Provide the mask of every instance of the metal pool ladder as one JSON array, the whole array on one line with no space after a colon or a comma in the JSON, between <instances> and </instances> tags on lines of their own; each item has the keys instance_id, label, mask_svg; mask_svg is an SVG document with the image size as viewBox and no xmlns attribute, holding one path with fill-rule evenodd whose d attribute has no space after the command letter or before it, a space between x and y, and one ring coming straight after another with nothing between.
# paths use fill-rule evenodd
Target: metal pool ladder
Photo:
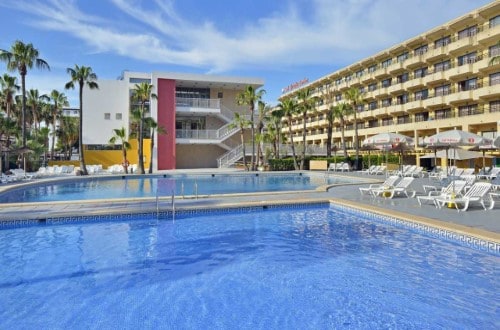
<instances>
[{"instance_id":1,"label":"metal pool ladder","mask_svg":"<svg viewBox=\"0 0 500 330\"><path fill-rule=\"evenodd\" d=\"M165 187L163 186L168 187L168 184L164 185L162 181L162 179L158 179L156 191L156 205L157 221L159 218L159 211L160 213L159 205L161 190L160 188ZM172 217L172 221L175 221L175 191L173 188L171 191L171 203Z\"/></svg>"}]
</instances>

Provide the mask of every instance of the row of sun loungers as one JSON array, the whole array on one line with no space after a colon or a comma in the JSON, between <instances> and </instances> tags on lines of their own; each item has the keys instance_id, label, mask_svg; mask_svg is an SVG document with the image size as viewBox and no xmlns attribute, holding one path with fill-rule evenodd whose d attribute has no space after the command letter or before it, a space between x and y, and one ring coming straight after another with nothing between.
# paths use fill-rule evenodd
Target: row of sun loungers
<instances>
[{"instance_id":1,"label":"row of sun loungers","mask_svg":"<svg viewBox=\"0 0 500 330\"><path fill-rule=\"evenodd\" d=\"M420 206L424 204L433 204L436 208L440 209L447 205L454 208L458 211L466 211L471 204L478 204L484 209L494 209L495 201L492 195L500 196L496 191L500 191L500 177L491 182L477 181L476 175L466 175L464 179L451 180L445 187L431 186L424 186L425 195L416 196L416 191L409 188L413 183L415 178L411 177L401 177L398 175L391 175L382 184L372 184L367 187L360 187L359 190L362 195L369 195L373 198L381 197L388 198L403 195L407 197L416 197L417 201Z\"/></svg>"}]
</instances>

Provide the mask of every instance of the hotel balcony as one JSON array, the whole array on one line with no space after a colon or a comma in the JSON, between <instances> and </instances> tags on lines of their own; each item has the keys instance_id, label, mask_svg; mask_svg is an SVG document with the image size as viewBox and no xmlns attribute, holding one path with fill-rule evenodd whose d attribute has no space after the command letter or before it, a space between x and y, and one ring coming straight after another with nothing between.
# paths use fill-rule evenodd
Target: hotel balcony
<instances>
[{"instance_id":1,"label":"hotel balcony","mask_svg":"<svg viewBox=\"0 0 500 330\"><path fill-rule=\"evenodd\" d=\"M426 56L426 53L423 54L417 55L416 55L409 57L404 63L406 67L406 68L411 69L417 68L422 66L426 64L425 60Z\"/></svg>"},{"instance_id":2,"label":"hotel balcony","mask_svg":"<svg viewBox=\"0 0 500 330\"><path fill-rule=\"evenodd\" d=\"M439 59L443 59L447 57L448 49L448 45L444 45L446 46L434 47L433 48L428 50L428 51L425 55L425 60L428 62L435 62L439 60Z\"/></svg>"},{"instance_id":3,"label":"hotel balcony","mask_svg":"<svg viewBox=\"0 0 500 330\"><path fill-rule=\"evenodd\" d=\"M500 84L495 84L497 85L488 85L474 90L472 94L474 99L484 99L488 100L497 99L500 97Z\"/></svg>"},{"instance_id":4,"label":"hotel balcony","mask_svg":"<svg viewBox=\"0 0 500 330\"><path fill-rule=\"evenodd\" d=\"M403 83L395 83L387 88L387 92L390 94L397 94L402 92L405 90L404 85Z\"/></svg>"},{"instance_id":5,"label":"hotel balcony","mask_svg":"<svg viewBox=\"0 0 500 330\"><path fill-rule=\"evenodd\" d=\"M453 67L447 71L446 72L446 76L451 80L460 80L472 75L473 71L473 64L464 64L462 65Z\"/></svg>"},{"instance_id":6,"label":"hotel balcony","mask_svg":"<svg viewBox=\"0 0 500 330\"><path fill-rule=\"evenodd\" d=\"M488 44L492 42L497 42L498 40L498 36L500 33L500 25L497 25L493 27L488 27L483 30L477 34L477 41L482 44Z\"/></svg>"},{"instance_id":7,"label":"hotel balcony","mask_svg":"<svg viewBox=\"0 0 500 330\"><path fill-rule=\"evenodd\" d=\"M196 114L221 114L221 106L220 99L212 99L190 98L182 98L176 97L176 112Z\"/></svg>"},{"instance_id":8,"label":"hotel balcony","mask_svg":"<svg viewBox=\"0 0 500 330\"><path fill-rule=\"evenodd\" d=\"M451 55L455 56L461 54L465 53L470 50L474 49L474 48L477 43L477 35L472 35L474 36L465 37L461 39L459 39L453 42L452 46L449 51Z\"/></svg>"}]
</instances>

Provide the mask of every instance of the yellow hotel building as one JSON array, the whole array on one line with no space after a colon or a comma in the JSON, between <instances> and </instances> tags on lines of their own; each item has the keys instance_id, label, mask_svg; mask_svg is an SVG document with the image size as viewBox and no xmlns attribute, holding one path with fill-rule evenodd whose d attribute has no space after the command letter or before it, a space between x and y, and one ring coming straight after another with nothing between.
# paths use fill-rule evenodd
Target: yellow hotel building
<instances>
[{"instance_id":1,"label":"yellow hotel building","mask_svg":"<svg viewBox=\"0 0 500 330\"><path fill-rule=\"evenodd\" d=\"M363 103L358 108L357 120L359 143L370 136L383 132L395 132L411 136L417 141L414 156L424 151L419 146L425 137L439 132L457 128L493 138L498 134L500 126L500 60L490 63L492 58L500 55L500 1L495 1L463 16L339 70L283 94L280 100L297 95L298 91L308 88L320 99L315 112L311 112L307 120L307 144L325 146L327 137L327 122L325 114L332 105L344 102L344 92L353 87L358 88L363 95ZM353 154L354 123L351 115L345 129L346 145ZM303 122L298 116L292 123L295 138L301 141ZM341 147L341 130L337 119L334 127L332 144ZM415 163L419 164L419 158L415 156ZM327 93L333 97L327 98Z\"/></svg>"}]
</instances>

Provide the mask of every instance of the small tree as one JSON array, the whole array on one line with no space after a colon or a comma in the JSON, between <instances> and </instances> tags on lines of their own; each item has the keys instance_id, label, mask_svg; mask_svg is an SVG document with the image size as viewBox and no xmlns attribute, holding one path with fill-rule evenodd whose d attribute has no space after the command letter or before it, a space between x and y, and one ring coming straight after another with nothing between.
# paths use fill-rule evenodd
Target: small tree
<instances>
[{"instance_id":1,"label":"small tree","mask_svg":"<svg viewBox=\"0 0 500 330\"><path fill-rule=\"evenodd\" d=\"M129 163L127 157L127 152L131 147L130 143L129 143L126 135L126 131L124 127L123 127L119 129L113 129L114 135L110 138L109 143L112 144L116 144L117 140L118 140L121 145L122 149L123 160L122 161L122 165L126 174L128 174L128 169Z\"/></svg>"},{"instance_id":2,"label":"small tree","mask_svg":"<svg viewBox=\"0 0 500 330\"><path fill-rule=\"evenodd\" d=\"M65 86L66 89L73 89L76 83L78 83L79 89L79 146L80 166L80 170L82 175L88 175L84 158L83 145L83 88L86 84L90 89L98 89L97 79L97 75L92 71L92 68L88 67L75 65L75 68L67 68L67 73L70 75L71 79Z\"/></svg>"},{"instance_id":3,"label":"small tree","mask_svg":"<svg viewBox=\"0 0 500 330\"><path fill-rule=\"evenodd\" d=\"M157 95L152 92L153 85L146 83L139 83L141 84L136 84L133 90L133 99L141 104L139 108L140 117L138 133L138 172L141 174L145 174L144 166L143 151L143 141L144 137L143 134L143 130L145 122L145 118L146 106L150 101L152 99L157 99Z\"/></svg>"},{"instance_id":4,"label":"small tree","mask_svg":"<svg viewBox=\"0 0 500 330\"><path fill-rule=\"evenodd\" d=\"M244 138L244 130L251 124L249 120L247 120L244 116L239 114L240 113L234 113L235 116L232 123L228 126L231 128L235 128L235 127L239 128L240 132L240 136L242 145L242 152L243 162L245 170L248 170L246 159L245 141Z\"/></svg>"},{"instance_id":5,"label":"small tree","mask_svg":"<svg viewBox=\"0 0 500 330\"><path fill-rule=\"evenodd\" d=\"M151 141L150 146L150 157L149 168L148 173L151 174L153 173L153 153L155 142L155 129L158 134L166 134L167 132L165 128L161 126L159 126L157 122L151 117L147 117L145 121L145 124L150 130Z\"/></svg>"}]
</instances>

